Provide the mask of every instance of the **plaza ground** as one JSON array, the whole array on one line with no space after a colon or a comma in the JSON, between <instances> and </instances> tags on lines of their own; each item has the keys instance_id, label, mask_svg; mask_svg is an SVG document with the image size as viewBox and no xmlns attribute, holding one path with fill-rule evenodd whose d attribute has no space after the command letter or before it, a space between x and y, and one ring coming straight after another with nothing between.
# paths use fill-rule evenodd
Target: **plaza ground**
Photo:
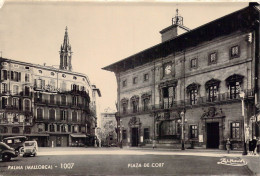
<instances>
[{"instance_id":1,"label":"plaza ground","mask_svg":"<svg viewBox=\"0 0 260 176\"><path fill-rule=\"evenodd\" d=\"M260 174L259 167L260 160L259 156L243 156L240 151L233 151L229 154L222 150L212 150L192 149L183 151L175 149L157 149L127 148L122 149L118 148L78 148L74 147L66 148L60 148L39 148L39 152L37 157L19 157L14 159L10 162L0 162L0 175L6 176L7 175L255 175ZM237 160L242 159L248 163L243 166L234 166L218 164L222 158ZM31 165L36 167L34 169L30 169ZM50 167L48 168L38 168L40 167ZM29 169L25 170L28 165Z\"/></svg>"}]
</instances>

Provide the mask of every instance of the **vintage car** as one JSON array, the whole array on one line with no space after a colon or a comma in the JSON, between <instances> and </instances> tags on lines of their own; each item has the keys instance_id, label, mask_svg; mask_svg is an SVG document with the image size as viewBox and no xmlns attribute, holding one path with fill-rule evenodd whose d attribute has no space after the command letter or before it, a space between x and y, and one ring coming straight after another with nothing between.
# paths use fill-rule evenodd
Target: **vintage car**
<instances>
[{"instance_id":1,"label":"vintage car","mask_svg":"<svg viewBox=\"0 0 260 176\"><path fill-rule=\"evenodd\" d=\"M11 137L8 137L3 139L3 142L7 144L9 146L13 148L17 151L20 152L22 149L24 143L27 139L27 137L25 136L15 136Z\"/></svg>"},{"instance_id":2,"label":"vintage car","mask_svg":"<svg viewBox=\"0 0 260 176\"><path fill-rule=\"evenodd\" d=\"M13 158L14 158L18 156L19 154L17 150L16 152L14 148L12 148L6 144L2 142L0 142L0 158L2 158L2 161L10 161L12 157Z\"/></svg>"},{"instance_id":3,"label":"vintage car","mask_svg":"<svg viewBox=\"0 0 260 176\"><path fill-rule=\"evenodd\" d=\"M36 156L38 151L38 146L37 141L26 141L24 142L23 151L22 150L24 158L26 156L32 156L30 155L35 156Z\"/></svg>"}]
</instances>

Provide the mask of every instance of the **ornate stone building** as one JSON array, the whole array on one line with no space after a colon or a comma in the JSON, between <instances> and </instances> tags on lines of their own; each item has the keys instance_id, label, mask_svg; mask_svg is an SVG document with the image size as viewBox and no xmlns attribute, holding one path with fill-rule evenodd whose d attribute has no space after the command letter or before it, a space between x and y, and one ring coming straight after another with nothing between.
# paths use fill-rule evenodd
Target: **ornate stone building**
<instances>
[{"instance_id":1,"label":"ornate stone building","mask_svg":"<svg viewBox=\"0 0 260 176\"><path fill-rule=\"evenodd\" d=\"M243 129L245 117L245 131L250 133L249 138L253 135L259 136L259 123L253 119L258 112L256 106L259 101L259 40L259 5L253 2L247 7L191 30L183 25L183 18L177 14L172 20L172 25L160 31L163 42L108 66L102 69L115 72L118 88L117 94L118 100L118 114L121 120L122 138L124 145L129 146L151 145L152 140L156 140L157 146L180 147L182 130L186 148L191 143L198 147L223 149L227 138L231 138L233 148L240 148L245 134ZM245 94L244 100L245 104L245 116L242 116L241 99L239 95L243 90ZM181 29L185 33L178 35Z\"/></svg>"},{"instance_id":2,"label":"ornate stone building","mask_svg":"<svg viewBox=\"0 0 260 176\"><path fill-rule=\"evenodd\" d=\"M86 75L72 71L71 58L71 47L69 43L68 33L66 28L63 44L60 51L60 65L59 69L49 66L43 65L39 65L17 61L5 58L0 58L1 88L0 115L0 126L2 138L9 136L24 135L30 139L34 139L38 141L39 146L71 146L94 145L96 122L96 107L95 103L96 93L101 97L100 92L90 81Z\"/></svg>"}]
</instances>

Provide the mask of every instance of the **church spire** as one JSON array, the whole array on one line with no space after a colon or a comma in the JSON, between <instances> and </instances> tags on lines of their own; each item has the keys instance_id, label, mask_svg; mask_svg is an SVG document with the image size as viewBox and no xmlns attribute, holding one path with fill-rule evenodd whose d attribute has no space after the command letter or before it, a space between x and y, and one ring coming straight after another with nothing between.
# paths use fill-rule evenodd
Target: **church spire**
<instances>
[{"instance_id":1,"label":"church spire","mask_svg":"<svg viewBox=\"0 0 260 176\"><path fill-rule=\"evenodd\" d=\"M66 25L64 38L63 45L61 45L60 52L60 69L64 70L68 70L70 71L72 70L71 59L72 52L71 49L71 45L69 44L68 29Z\"/></svg>"}]
</instances>

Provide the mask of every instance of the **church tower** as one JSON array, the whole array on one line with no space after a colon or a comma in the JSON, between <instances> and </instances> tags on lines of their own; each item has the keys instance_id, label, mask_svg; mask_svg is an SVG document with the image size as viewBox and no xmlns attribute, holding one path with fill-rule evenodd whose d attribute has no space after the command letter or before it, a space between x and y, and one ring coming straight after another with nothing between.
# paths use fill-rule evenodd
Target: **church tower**
<instances>
[{"instance_id":1,"label":"church tower","mask_svg":"<svg viewBox=\"0 0 260 176\"><path fill-rule=\"evenodd\" d=\"M64 38L63 45L61 45L61 48L59 54L60 52L60 69L65 70L67 70L72 71L71 58L72 55L71 46L69 43L68 30L68 29L66 26Z\"/></svg>"}]
</instances>

